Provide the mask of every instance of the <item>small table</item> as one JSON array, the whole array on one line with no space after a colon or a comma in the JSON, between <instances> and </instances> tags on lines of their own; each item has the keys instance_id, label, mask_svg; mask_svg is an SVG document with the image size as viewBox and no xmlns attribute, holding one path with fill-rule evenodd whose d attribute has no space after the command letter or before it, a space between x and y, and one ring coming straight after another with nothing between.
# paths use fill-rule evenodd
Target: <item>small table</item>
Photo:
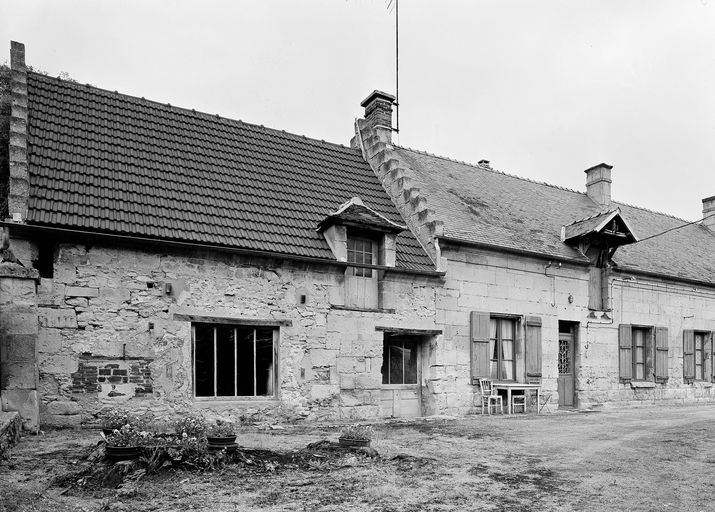
<instances>
[{"instance_id":1,"label":"small table","mask_svg":"<svg viewBox=\"0 0 715 512\"><path fill-rule=\"evenodd\" d=\"M540 392L541 384L532 384L513 382L492 382L492 388L498 390L506 390L507 394L507 408L508 414L513 414L511 401L512 391L523 391L525 395L527 390L536 390L536 413L539 414L540 396Z\"/></svg>"}]
</instances>

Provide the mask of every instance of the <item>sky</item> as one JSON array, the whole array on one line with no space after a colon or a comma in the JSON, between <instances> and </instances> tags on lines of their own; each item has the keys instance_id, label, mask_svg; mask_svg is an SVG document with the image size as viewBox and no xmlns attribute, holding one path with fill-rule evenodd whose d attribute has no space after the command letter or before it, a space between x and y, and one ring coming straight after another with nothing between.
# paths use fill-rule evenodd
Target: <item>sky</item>
<instances>
[{"instance_id":1,"label":"sky","mask_svg":"<svg viewBox=\"0 0 715 512\"><path fill-rule=\"evenodd\" d=\"M471 163L486 159L499 171L585 192L585 169L602 162L613 165L612 199L694 221L701 218L703 198L715 195L715 0L463 0L401 0L399 7L399 79L400 131L394 138L400 145ZM364 115L359 103L374 89L395 93L395 11L389 0L24 0L0 3L0 62L9 60L10 39L26 44L27 63L56 77L62 71L82 83L347 145L353 133L353 120Z\"/></svg>"}]
</instances>

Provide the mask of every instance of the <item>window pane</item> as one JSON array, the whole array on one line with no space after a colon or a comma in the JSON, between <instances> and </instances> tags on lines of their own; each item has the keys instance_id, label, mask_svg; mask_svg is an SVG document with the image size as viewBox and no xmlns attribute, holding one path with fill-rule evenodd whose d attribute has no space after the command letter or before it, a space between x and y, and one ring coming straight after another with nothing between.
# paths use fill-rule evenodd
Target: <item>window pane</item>
<instances>
[{"instance_id":1,"label":"window pane","mask_svg":"<svg viewBox=\"0 0 715 512\"><path fill-rule=\"evenodd\" d=\"M404 384L417 384L417 350L413 343L405 343L404 355L405 359L404 364Z\"/></svg>"},{"instance_id":2,"label":"window pane","mask_svg":"<svg viewBox=\"0 0 715 512\"><path fill-rule=\"evenodd\" d=\"M389 384L403 384L403 354L402 347L392 342L389 347L389 362L390 380Z\"/></svg>"},{"instance_id":3,"label":"window pane","mask_svg":"<svg viewBox=\"0 0 715 512\"><path fill-rule=\"evenodd\" d=\"M490 338L492 339L496 339L497 335L497 321L495 318L491 318L490 321Z\"/></svg>"},{"instance_id":4,"label":"window pane","mask_svg":"<svg viewBox=\"0 0 715 512\"><path fill-rule=\"evenodd\" d=\"M644 349L642 346L638 346L635 348L634 355L634 361L637 363L643 363L644 361Z\"/></svg>"},{"instance_id":5,"label":"window pane","mask_svg":"<svg viewBox=\"0 0 715 512\"><path fill-rule=\"evenodd\" d=\"M502 364L502 374L501 378L504 380L514 380L514 361L505 359Z\"/></svg>"},{"instance_id":6,"label":"window pane","mask_svg":"<svg viewBox=\"0 0 715 512\"><path fill-rule=\"evenodd\" d=\"M502 357L507 360L513 360L513 348L514 344L513 340L509 339L503 339L502 342Z\"/></svg>"},{"instance_id":7,"label":"window pane","mask_svg":"<svg viewBox=\"0 0 715 512\"><path fill-rule=\"evenodd\" d=\"M216 326L217 341L216 346L216 378L217 396L235 396L235 375L236 377L235 364L234 328L229 326Z\"/></svg>"},{"instance_id":8,"label":"window pane","mask_svg":"<svg viewBox=\"0 0 715 512\"><path fill-rule=\"evenodd\" d=\"M514 324L512 320L508 319L501 319L501 338L506 339L513 340L514 336L513 335L513 326Z\"/></svg>"},{"instance_id":9,"label":"window pane","mask_svg":"<svg viewBox=\"0 0 715 512\"><path fill-rule=\"evenodd\" d=\"M254 396L254 328L237 327L237 342L238 362L237 373L238 389L237 394L240 396Z\"/></svg>"},{"instance_id":10,"label":"window pane","mask_svg":"<svg viewBox=\"0 0 715 512\"><path fill-rule=\"evenodd\" d=\"M213 326L202 324L198 324L194 325L195 339L194 361L195 367L195 388L196 396L214 396L214 330Z\"/></svg>"},{"instance_id":11,"label":"window pane","mask_svg":"<svg viewBox=\"0 0 715 512\"><path fill-rule=\"evenodd\" d=\"M273 329L269 328L256 328L256 395L261 396L268 396L274 394L273 345Z\"/></svg>"},{"instance_id":12,"label":"window pane","mask_svg":"<svg viewBox=\"0 0 715 512\"><path fill-rule=\"evenodd\" d=\"M635 379L638 380L644 380L645 377L644 372L644 364L640 363L635 365Z\"/></svg>"}]
</instances>

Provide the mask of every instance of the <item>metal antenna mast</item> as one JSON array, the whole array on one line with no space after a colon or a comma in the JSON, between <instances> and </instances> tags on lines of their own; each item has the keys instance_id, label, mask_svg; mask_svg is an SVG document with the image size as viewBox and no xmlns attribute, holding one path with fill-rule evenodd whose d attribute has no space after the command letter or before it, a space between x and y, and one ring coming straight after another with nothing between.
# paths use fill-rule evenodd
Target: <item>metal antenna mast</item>
<instances>
[{"instance_id":1,"label":"metal antenna mast","mask_svg":"<svg viewBox=\"0 0 715 512\"><path fill-rule=\"evenodd\" d=\"M399 133L399 0L390 0L386 0L388 11L392 6L394 1L394 9L396 17L395 26L395 72L396 76L395 81L396 81L395 90L395 102L396 124L392 129L394 132Z\"/></svg>"}]
</instances>

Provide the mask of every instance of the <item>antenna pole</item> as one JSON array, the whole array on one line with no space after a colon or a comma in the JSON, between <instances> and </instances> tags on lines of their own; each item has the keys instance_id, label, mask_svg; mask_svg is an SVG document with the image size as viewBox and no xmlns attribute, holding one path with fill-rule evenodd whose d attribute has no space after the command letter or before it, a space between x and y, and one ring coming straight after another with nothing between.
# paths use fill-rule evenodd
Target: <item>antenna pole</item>
<instances>
[{"instance_id":1,"label":"antenna pole","mask_svg":"<svg viewBox=\"0 0 715 512\"><path fill-rule=\"evenodd\" d=\"M395 0L396 25L395 28L395 46L396 50L395 54L396 60L396 102L395 100L396 108L396 128L392 129L397 133L399 133L399 0Z\"/></svg>"}]
</instances>

